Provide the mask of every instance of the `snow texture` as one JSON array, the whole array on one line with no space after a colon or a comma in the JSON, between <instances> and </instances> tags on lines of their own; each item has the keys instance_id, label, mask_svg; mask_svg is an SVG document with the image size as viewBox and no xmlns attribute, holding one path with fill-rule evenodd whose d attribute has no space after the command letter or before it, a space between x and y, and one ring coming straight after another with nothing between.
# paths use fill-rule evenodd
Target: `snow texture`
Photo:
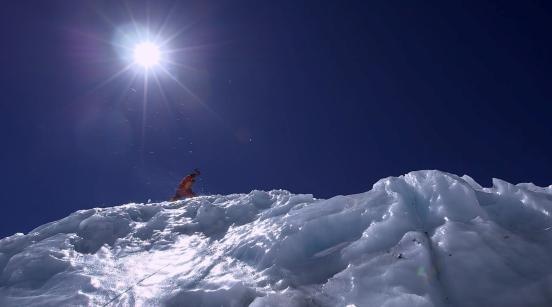
<instances>
[{"instance_id":1,"label":"snow texture","mask_svg":"<svg viewBox=\"0 0 552 307\"><path fill-rule=\"evenodd\" d=\"M17 234L0 240L0 306L318 306L381 306L385 307L474 306L552 306L552 218L552 186L543 188L530 184L513 185L494 178L492 188L483 188L467 175L462 177L438 171L417 171L398 177L381 179L366 193L321 200L308 195L295 195L283 190L221 196L201 196L182 201L151 204L134 204L78 211L63 219L39 227L27 234Z\"/></svg>"}]
</instances>

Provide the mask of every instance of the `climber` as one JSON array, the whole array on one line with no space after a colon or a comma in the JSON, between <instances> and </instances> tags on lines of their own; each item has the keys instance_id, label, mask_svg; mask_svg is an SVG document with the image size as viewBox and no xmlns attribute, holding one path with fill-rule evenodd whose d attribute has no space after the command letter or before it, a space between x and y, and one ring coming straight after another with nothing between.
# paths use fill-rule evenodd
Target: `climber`
<instances>
[{"instance_id":1,"label":"climber","mask_svg":"<svg viewBox=\"0 0 552 307\"><path fill-rule=\"evenodd\" d=\"M184 198L188 198L196 196L196 195L192 190L191 188L194 182L195 182L195 178L200 175L200 171L198 169L194 169L194 171L183 179L182 180L178 186L174 196L171 199L171 201L175 201Z\"/></svg>"}]
</instances>

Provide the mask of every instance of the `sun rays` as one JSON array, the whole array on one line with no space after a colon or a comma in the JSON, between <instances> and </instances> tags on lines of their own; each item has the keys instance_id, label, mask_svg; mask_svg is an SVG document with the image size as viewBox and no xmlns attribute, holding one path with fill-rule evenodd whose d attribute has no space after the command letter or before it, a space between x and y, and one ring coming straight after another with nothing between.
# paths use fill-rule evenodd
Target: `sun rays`
<instances>
[{"instance_id":1,"label":"sun rays","mask_svg":"<svg viewBox=\"0 0 552 307\"><path fill-rule=\"evenodd\" d=\"M103 59L102 70L110 72L97 81L91 92L120 91L120 95L114 97L122 97L120 102L122 109L134 105L140 114L131 115L136 129L136 145L140 147L140 152L145 152L150 134L148 129L164 129L163 126L174 125L182 118L188 118L189 114L184 114L198 107L211 115L214 120L222 122L222 118L205 103L205 93L195 92L197 85L195 75L203 81L205 73L198 61L198 56L203 48L207 49L212 48L214 44L205 44L205 41L198 41L194 45L194 24L197 20L186 23L175 12L176 4L166 10L160 15L158 9L155 17L150 15L148 7L133 7L127 2L117 13L111 12L113 19L103 11L96 12L101 16L105 26L111 30L111 37L94 37L94 41L100 42L103 48L90 55L94 58ZM120 14L126 22L121 22ZM102 65L101 60L96 65ZM158 121L162 117L165 121ZM139 12L144 14L133 14Z\"/></svg>"}]
</instances>

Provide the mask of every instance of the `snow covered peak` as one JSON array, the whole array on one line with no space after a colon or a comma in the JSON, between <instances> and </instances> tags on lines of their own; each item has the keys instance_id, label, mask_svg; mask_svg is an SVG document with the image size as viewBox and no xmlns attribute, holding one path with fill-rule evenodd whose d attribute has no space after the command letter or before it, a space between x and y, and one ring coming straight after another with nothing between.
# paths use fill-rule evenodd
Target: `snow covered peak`
<instances>
[{"instance_id":1,"label":"snow covered peak","mask_svg":"<svg viewBox=\"0 0 552 307\"><path fill-rule=\"evenodd\" d=\"M182 201L151 204L129 204L116 207L81 210L61 220L44 225L26 235L18 234L0 240L0 306L358 306L551 306L552 299L552 234L551 227L552 187L542 188L529 184L513 185L495 178L492 188L483 188L467 175L462 177L438 171L417 171L398 177L381 179L366 193L321 200L308 195L296 195L280 190L221 196L202 196Z\"/></svg>"}]
</instances>

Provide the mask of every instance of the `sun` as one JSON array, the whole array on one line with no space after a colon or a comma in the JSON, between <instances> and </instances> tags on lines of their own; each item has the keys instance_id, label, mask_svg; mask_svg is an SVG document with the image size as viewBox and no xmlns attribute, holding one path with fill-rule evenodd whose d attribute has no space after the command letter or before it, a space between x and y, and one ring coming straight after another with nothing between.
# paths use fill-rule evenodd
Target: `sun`
<instances>
[{"instance_id":1,"label":"sun","mask_svg":"<svg viewBox=\"0 0 552 307\"><path fill-rule=\"evenodd\" d=\"M121 89L120 98L121 106L130 110L132 102L141 104L141 147L142 160L145 148L146 130L151 126L149 121L153 120L153 116L148 116L148 110L156 108L155 114L159 114L158 104L173 114L173 102L178 108L179 115L183 111L179 106L185 104L198 104L219 119L221 118L197 95L181 79L188 80L197 72L202 73L197 68L188 65L189 59L188 54L203 50L203 45L189 45L194 42L183 37L192 27L188 25L173 27L170 17L177 14L172 14L174 6L164 19L151 18L147 17L145 25L138 21L127 6L127 11L129 22L117 26L115 22L104 16L109 25L113 27L113 35L111 40L105 40L100 37L91 36L91 38L96 39L101 43L109 43L113 48L113 54L122 62L115 66L111 74L98 84L92 91L97 91L115 81L123 82L122 78L127 78L125 87ZM150 107L150 101L155 103ZM181 44L186 40L186 45ZM179 19L178 24L182 23Z\"/></svg>"},{"instance_id":2,"label":"sun","mask_svg":"<svg viewBox=\"0 0 552 307\"><path fill-rule=\"evenodd\" d=\"M147 69L159 64L161 56L160 55L160 51L158 46L152 42L146 41L147 42L142 42L138 44L134 47L134 62L139 65Z\"/></svg>"},{"instance_id":3,"label":"sun","mask_svg":"<svg viewBox=\"0 0 552 307\"><path fill-rule=\"evenodd\" d=\"M156 90L166 101L166 93L161 84L170 80L183 90L190 99L205 105L179 78L185 73L191 73L197 70L186 65L186 52L199 49L197 46L174 46L184 30L178 29L173 32L167 29L170 21L160 21L161 26L146 26L135 21L131 15L132 22L115 27L113 37L110 42L119 58L126 64L96 87L100 88L125 75L130 76L129 86L137 86L139 79L143 80L143 94L144 111L149 95L149 90Z\"/></svg>"}]
</instances>

